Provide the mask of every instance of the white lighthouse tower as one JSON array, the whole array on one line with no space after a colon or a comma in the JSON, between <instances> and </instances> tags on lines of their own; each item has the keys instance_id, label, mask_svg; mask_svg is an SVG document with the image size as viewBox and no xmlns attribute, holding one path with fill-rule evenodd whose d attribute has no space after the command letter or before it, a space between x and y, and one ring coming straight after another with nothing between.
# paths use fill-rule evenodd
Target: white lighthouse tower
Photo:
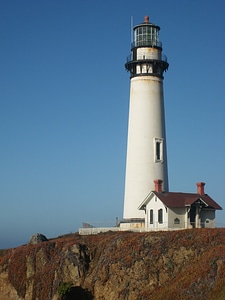
<instances>
[{"instance_id":1,"label":"white lighthouse tower","mask_svg":"<svg viewBox=\"0 0 225 300\"><path fill-rule=\"evenodd\" d=\"M137 210L140 204L150 191L154 190L154 180L159 179L163 181L162 191L168 191L168 176L167 165L166 142L163 87L163 73L167 70L169 65L166 59L162 54L162 45L159 39L159 33L160 27L151 23L146 16L143 23L133 27L134 37L131 47L131 54L128 58L125 67L130 73L130 99L127 150L125 189L123 220L121 224L122 227L126 226L139 227L144 220L144 211Z\"/></svg>"}]
</instances>

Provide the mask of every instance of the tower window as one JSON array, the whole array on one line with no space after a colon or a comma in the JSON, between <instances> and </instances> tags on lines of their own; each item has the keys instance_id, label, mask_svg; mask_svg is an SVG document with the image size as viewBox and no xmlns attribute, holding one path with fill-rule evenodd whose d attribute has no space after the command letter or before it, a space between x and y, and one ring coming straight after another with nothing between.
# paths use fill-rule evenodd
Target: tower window
<instances>
[{"instance_id":1,"label":"tower window","mask_svg":"<svg viewBox=\"0 0 225 300\"><path fill-rule=\"evenodd\" d=\"M155 151L154 151L155 153L155 162L162 162L163 160L163 139L157 138L159 139L155 139L155 144L154 142L155 147L154 145Z\"/></svg>"},{"instance_id":2,"label":"tower window","mask_svg":"<svg viewBox=\"0 0 225 300\"><path fill-rule=\"evenodd\" d=\"M160 152L161 148L160 150L161 143L157 141L156 144L156 159L159 160L160 160L161 155L160 154L161 150Z\"/></svg>"}]
</instances>

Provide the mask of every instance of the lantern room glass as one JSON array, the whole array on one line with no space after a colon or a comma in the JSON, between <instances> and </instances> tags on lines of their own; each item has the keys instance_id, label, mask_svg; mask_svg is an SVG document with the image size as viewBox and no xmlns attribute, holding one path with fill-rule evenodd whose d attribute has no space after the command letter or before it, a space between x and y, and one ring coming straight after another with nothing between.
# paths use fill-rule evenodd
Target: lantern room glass
<instances>
[{"instance_id":1,"label":"lantern room glass","mask_svg":"<svg viewBox=\"0 0 225 300\"><path fill-rule=\"evenodd\" d=\"M138 26L134 31L134 43L135 47L144 46L158 46L159 44L159 35L158 31L159 31L157 27L142 25L144 26Z\"/></svg>"}]
</instances>

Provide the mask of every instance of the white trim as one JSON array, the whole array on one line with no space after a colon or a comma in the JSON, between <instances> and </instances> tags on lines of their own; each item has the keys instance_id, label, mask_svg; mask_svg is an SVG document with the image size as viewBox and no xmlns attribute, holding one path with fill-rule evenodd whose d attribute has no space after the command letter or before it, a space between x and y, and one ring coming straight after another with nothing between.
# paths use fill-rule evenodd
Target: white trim
<instances>
[{"instance_id":1,"label":"white trim","mask_svg":"<svg viewBox=\"0 0 225 300\"><path fill-rule=\"evenodd\" d=\"M164 147L164 139L162 138L154 138L154 161L157 162L163 162L164 158L164 149L163 151ZM158 144L160 148L158 149L157 150L158 145L157 147ZM158 152L159 149L159 154ZM158 157L159 155L159 159Z\"/></svg>"}]
</instances>

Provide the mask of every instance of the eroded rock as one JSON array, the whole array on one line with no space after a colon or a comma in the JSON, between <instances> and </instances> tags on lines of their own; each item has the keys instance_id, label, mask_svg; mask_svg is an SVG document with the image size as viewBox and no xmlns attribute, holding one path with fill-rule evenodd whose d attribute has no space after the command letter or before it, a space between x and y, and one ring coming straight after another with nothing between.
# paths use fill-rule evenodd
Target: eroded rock
<instances>
[{"instance_id":1,"label":"eroded rock","mask_svg":"<svg viewBox=\"0 0 225 300\"><path fill-rule=\"evenodd\" d=\"M33 234L30 239L29 244L33 245L36 244L43 242L49 241L48 240L43 234L37 233L35 234Z\"/></svg>"}]
</instances>

